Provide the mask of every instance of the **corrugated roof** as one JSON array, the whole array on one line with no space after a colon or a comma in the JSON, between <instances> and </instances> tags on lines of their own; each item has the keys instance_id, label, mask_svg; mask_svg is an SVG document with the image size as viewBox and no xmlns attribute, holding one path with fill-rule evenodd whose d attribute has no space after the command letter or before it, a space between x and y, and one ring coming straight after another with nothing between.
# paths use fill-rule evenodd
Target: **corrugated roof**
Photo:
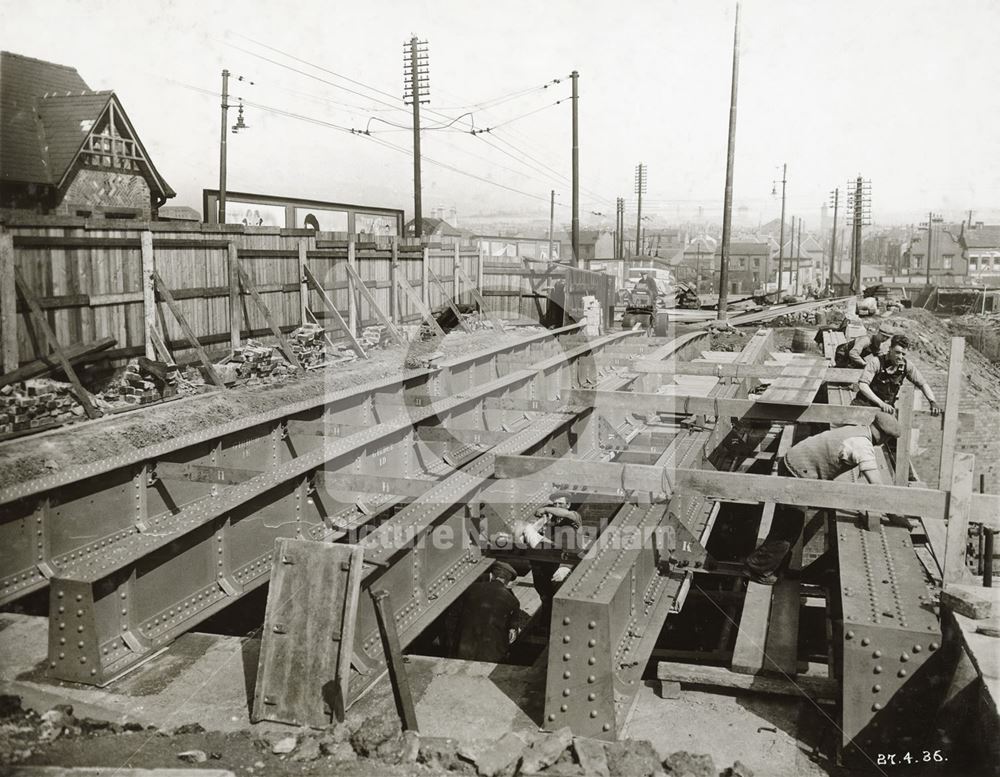
<instances>
[{"instance_id":1,"label":"corrugated roof","mask_svg":"<svg viewBox=\"0 0 1000 777\"><path fill-rule=\"evenodd\" d=\"M44 129L44 149L47 155L53 183L59 183L97 121L105 110L113 94L109 91L69 95L47 96L37 101L37 111Z\"/></svg>"},{"instance_id":2,"label":"corrugated roof","mask_svg":"<svg viewBox=\"0 0 1000 777\"><path fill-rule=\"evenodd\" d=\"M60 94L90 92L89 88L74 68L44 61L4 51L0 53L0 179L52 184L54 175L50 168L44 151L43 128L36 111L37 100L47 94Z\"/></svg>"}]
</instances>

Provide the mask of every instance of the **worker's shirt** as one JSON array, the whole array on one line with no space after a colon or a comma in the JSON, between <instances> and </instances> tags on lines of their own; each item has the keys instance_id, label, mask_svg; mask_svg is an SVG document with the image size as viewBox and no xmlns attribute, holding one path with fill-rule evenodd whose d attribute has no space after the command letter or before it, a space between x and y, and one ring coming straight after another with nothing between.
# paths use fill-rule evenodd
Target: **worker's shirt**
<instances>
[{"instance_id":1,"label":"worker's shirt","mask_svg":"<svg viewBox=\"0 0 1000 777\"><path fill-rule=\"evenodd\" d=\"M881 343L877 346L873 346L872 341L870 336L865 335L854 339L848 354L848 358L853 364L855 359L863 361L869 356L873 355L877 356L881 347Z\"/></svg>"},{"instance_id":2,"label":"worker's shirt","mask_svg":"<svg viewBox=\"0 0 1000 777\"><path fill-rule=\"evenodd\" d=\"M917 388L922 388L926 384L923 376L913 364L905 360L902 367L898 367L890 362L889 354L868 356L858 384L868 384L877 397L888 404L894 404L904 378L909 379Z\"/></svg>"},{"instance_id":3,"label":"worker's shirt","mask_svg":"<svg viewBox=\"0 0 1000 777\"><path fill-rule=\"evenodd\" d=\"M826 431L808 438L792 447L785 456L785 465L794 476L807 479L832 480L856 467L863 471L877 470L878 464L869 426L845 426Z\"/></svg>"}]
</instances>

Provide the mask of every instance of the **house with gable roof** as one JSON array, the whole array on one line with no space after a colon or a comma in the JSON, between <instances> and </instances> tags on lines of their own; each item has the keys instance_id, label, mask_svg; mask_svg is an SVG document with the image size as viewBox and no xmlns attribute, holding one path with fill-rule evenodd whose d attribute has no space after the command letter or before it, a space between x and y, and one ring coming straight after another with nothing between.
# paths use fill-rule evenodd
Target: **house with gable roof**
<instances>
[{"instance_id":1,"label":"house with gable roof","mask_svg":"<svg viewBox=\"0 0 1000 777\"><path fill-rule=\"evenodd\" d=\"M158 208L175 194L155 167L114 91L92 91L74 68L4 51L0 53L0 207L46 214L106 218L149 220L156 217Z\"/></svg>"}]
</instances>

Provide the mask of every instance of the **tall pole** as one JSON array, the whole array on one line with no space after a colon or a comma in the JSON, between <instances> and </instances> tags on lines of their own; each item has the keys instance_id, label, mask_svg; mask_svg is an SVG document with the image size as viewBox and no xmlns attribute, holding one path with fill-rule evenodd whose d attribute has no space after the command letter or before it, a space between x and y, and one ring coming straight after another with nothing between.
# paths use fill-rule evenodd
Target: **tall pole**
<instances>
[{"instance_id":1,"label":"tall pole","mask_svg":"<svg viewBox=\"0 0 1000 777\"><path fill-rule=\"evenodd\" d=\"M635 252L636 257L641 254L641 232L642 210L642 195L646 185L646 172L644 163L640 163L636 168L635 183L635 187L638 198L638 205L636 231Z\"/></svg>"},{"instance_id":2,"label":"tall pole","mask_svg":"<svg viewBox=\"0 0 1000 777\"><path fill-rule=\"evenodd\" d=\"M863 179L859 175L856 180L855 196L854 247L854 261L852 267L853 272L852 279L852 293L861 294L861 275L860 270L862 258L862 244L861 240L864 211L864 202Z\"/></svg>"},{"instance_id":3,"label":"tall pole","mask_svg":"<svg viewBox=\"0 0 1000 777\"><path fill-rule=\"evenodd\" d=\"M796 251L796 275L795 294L799 296L800 290L800 283L801 263L802 257L801 252L802 230L802 218L799 216L798 223L798 235Z\"/></svg>"},{"instance_id":4,"label":"tall pole","mask_svg":"<svg viewBox=\"0 0 1000 777\"><path fill-rule=\"evenodd\" d=\"M725 185L719 296L717 311L717 320L727 320L728 272L730 249L731 214L732 208L735 143L739 65L739 3L736 3L733 55L727 151L726 181Z\"/></svg>"},{"instance_id":5,"label":"tall pole","mask_svg":"<svg viewBox=\"0 0 1000 777\"><path fill-rule=\"evenodd\" d=\"M227 135L228 89L229 71L225 68L222 72L221 126L220 153L219 189L218 200L218 210L217 219L219 224L227 223L225 214L226 206L227 164Z\"/></svg>"},{"instance_id":6,"label":"tall pole","mask_svg":"<svg viewBox=\"0 0 1000 777\"><path fill-rule=\"evenodd\" d=\"M833 293L835 278L836 246L837 225L839 201L839 186L834 193L834 204L833 227L831 238L830 269L829 270L829 290L832 295Z\"/></svg>"},{"instance_id":7,"label":"tall pole","mask_svg":"<svg viewBox=\"0 0 1000 777\"><path fill-rule=\"evenodd\" d=\"M408 98L412 104L413 120L414 220L414 236L418 238L422 237L422 199L420 133L420 105L430 101L423 98L422 87L428 84L428 72L426 42L421 42L414 35L403 49L409 56L404 75L404 85L410 89L408 94L404 92L404 105Z\"/></svg>"},{"instance_id":8,"label":"tall pole","mask_svg":"<svg viewBox=\"0 0 1000 777\"><path fill-rule=\"evenodd\" d=\"M572 90L572 220L571 235L574 266L580 267L579 249L580 245L579 202L579 151L578 84L579 75L577 70L571 72Z\"/></svg>"},{"instance_id":9,"label":"tall pole","mask_svg":"<svg viewBox=\"0 0 1000 777\"><path fill-rule=\"evenodd\" d=\"M548 261L551 262L555 261L553 251L554 225L554 208L555 190L551 190L550 197L550 217L548 243Z\"/></svg>"},{"instance_id":10,"label":"tall pole","mask_svg":"<svg viewBox=\"0 0 1000 777\"><path fill-rule=\"evenodd\" d=\"M927 286L931 286L931 281L932 233L932 225L933 213L929 211L928 215L927 238L927 258L926 281Z\"/></svg>"},{"instance_id":11,"label":"tall pole","mask_svg":"<svg viewBox=\"0 0 1000 777\"><path fill-rule=\"evenodd\" d=\"M782 281L783 267L783 247L785 216L786 199L787 163L783 164L782 187L782 201L779 240L779 260L777 286L777 303L781 302Z\"/></svg>"}]
</instances>

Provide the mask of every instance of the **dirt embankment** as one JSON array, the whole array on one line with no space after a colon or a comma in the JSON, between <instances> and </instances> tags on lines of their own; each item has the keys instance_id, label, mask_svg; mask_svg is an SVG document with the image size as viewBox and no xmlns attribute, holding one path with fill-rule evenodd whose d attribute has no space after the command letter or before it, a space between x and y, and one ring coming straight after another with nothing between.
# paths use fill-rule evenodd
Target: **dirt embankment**
<instances>
[{"instance_id":1,"label":"dirt embankment","mask_svg":"<svg viewBox=\"0 0 1000 777\"><path fill-rule=\"evenodd\" d=\"M349 363L283 381L213 392L100 419L0 445L0 488L54 473L67 468L122 455L193 432L277 409L370 382L415 373L406 364L412 361L409 347L395 346L372 352L368 360ZM447 360L537 334L539 330L532 328L499 335L489 331L450 334L433 346Z\"/></svg>"}]
</instances>

